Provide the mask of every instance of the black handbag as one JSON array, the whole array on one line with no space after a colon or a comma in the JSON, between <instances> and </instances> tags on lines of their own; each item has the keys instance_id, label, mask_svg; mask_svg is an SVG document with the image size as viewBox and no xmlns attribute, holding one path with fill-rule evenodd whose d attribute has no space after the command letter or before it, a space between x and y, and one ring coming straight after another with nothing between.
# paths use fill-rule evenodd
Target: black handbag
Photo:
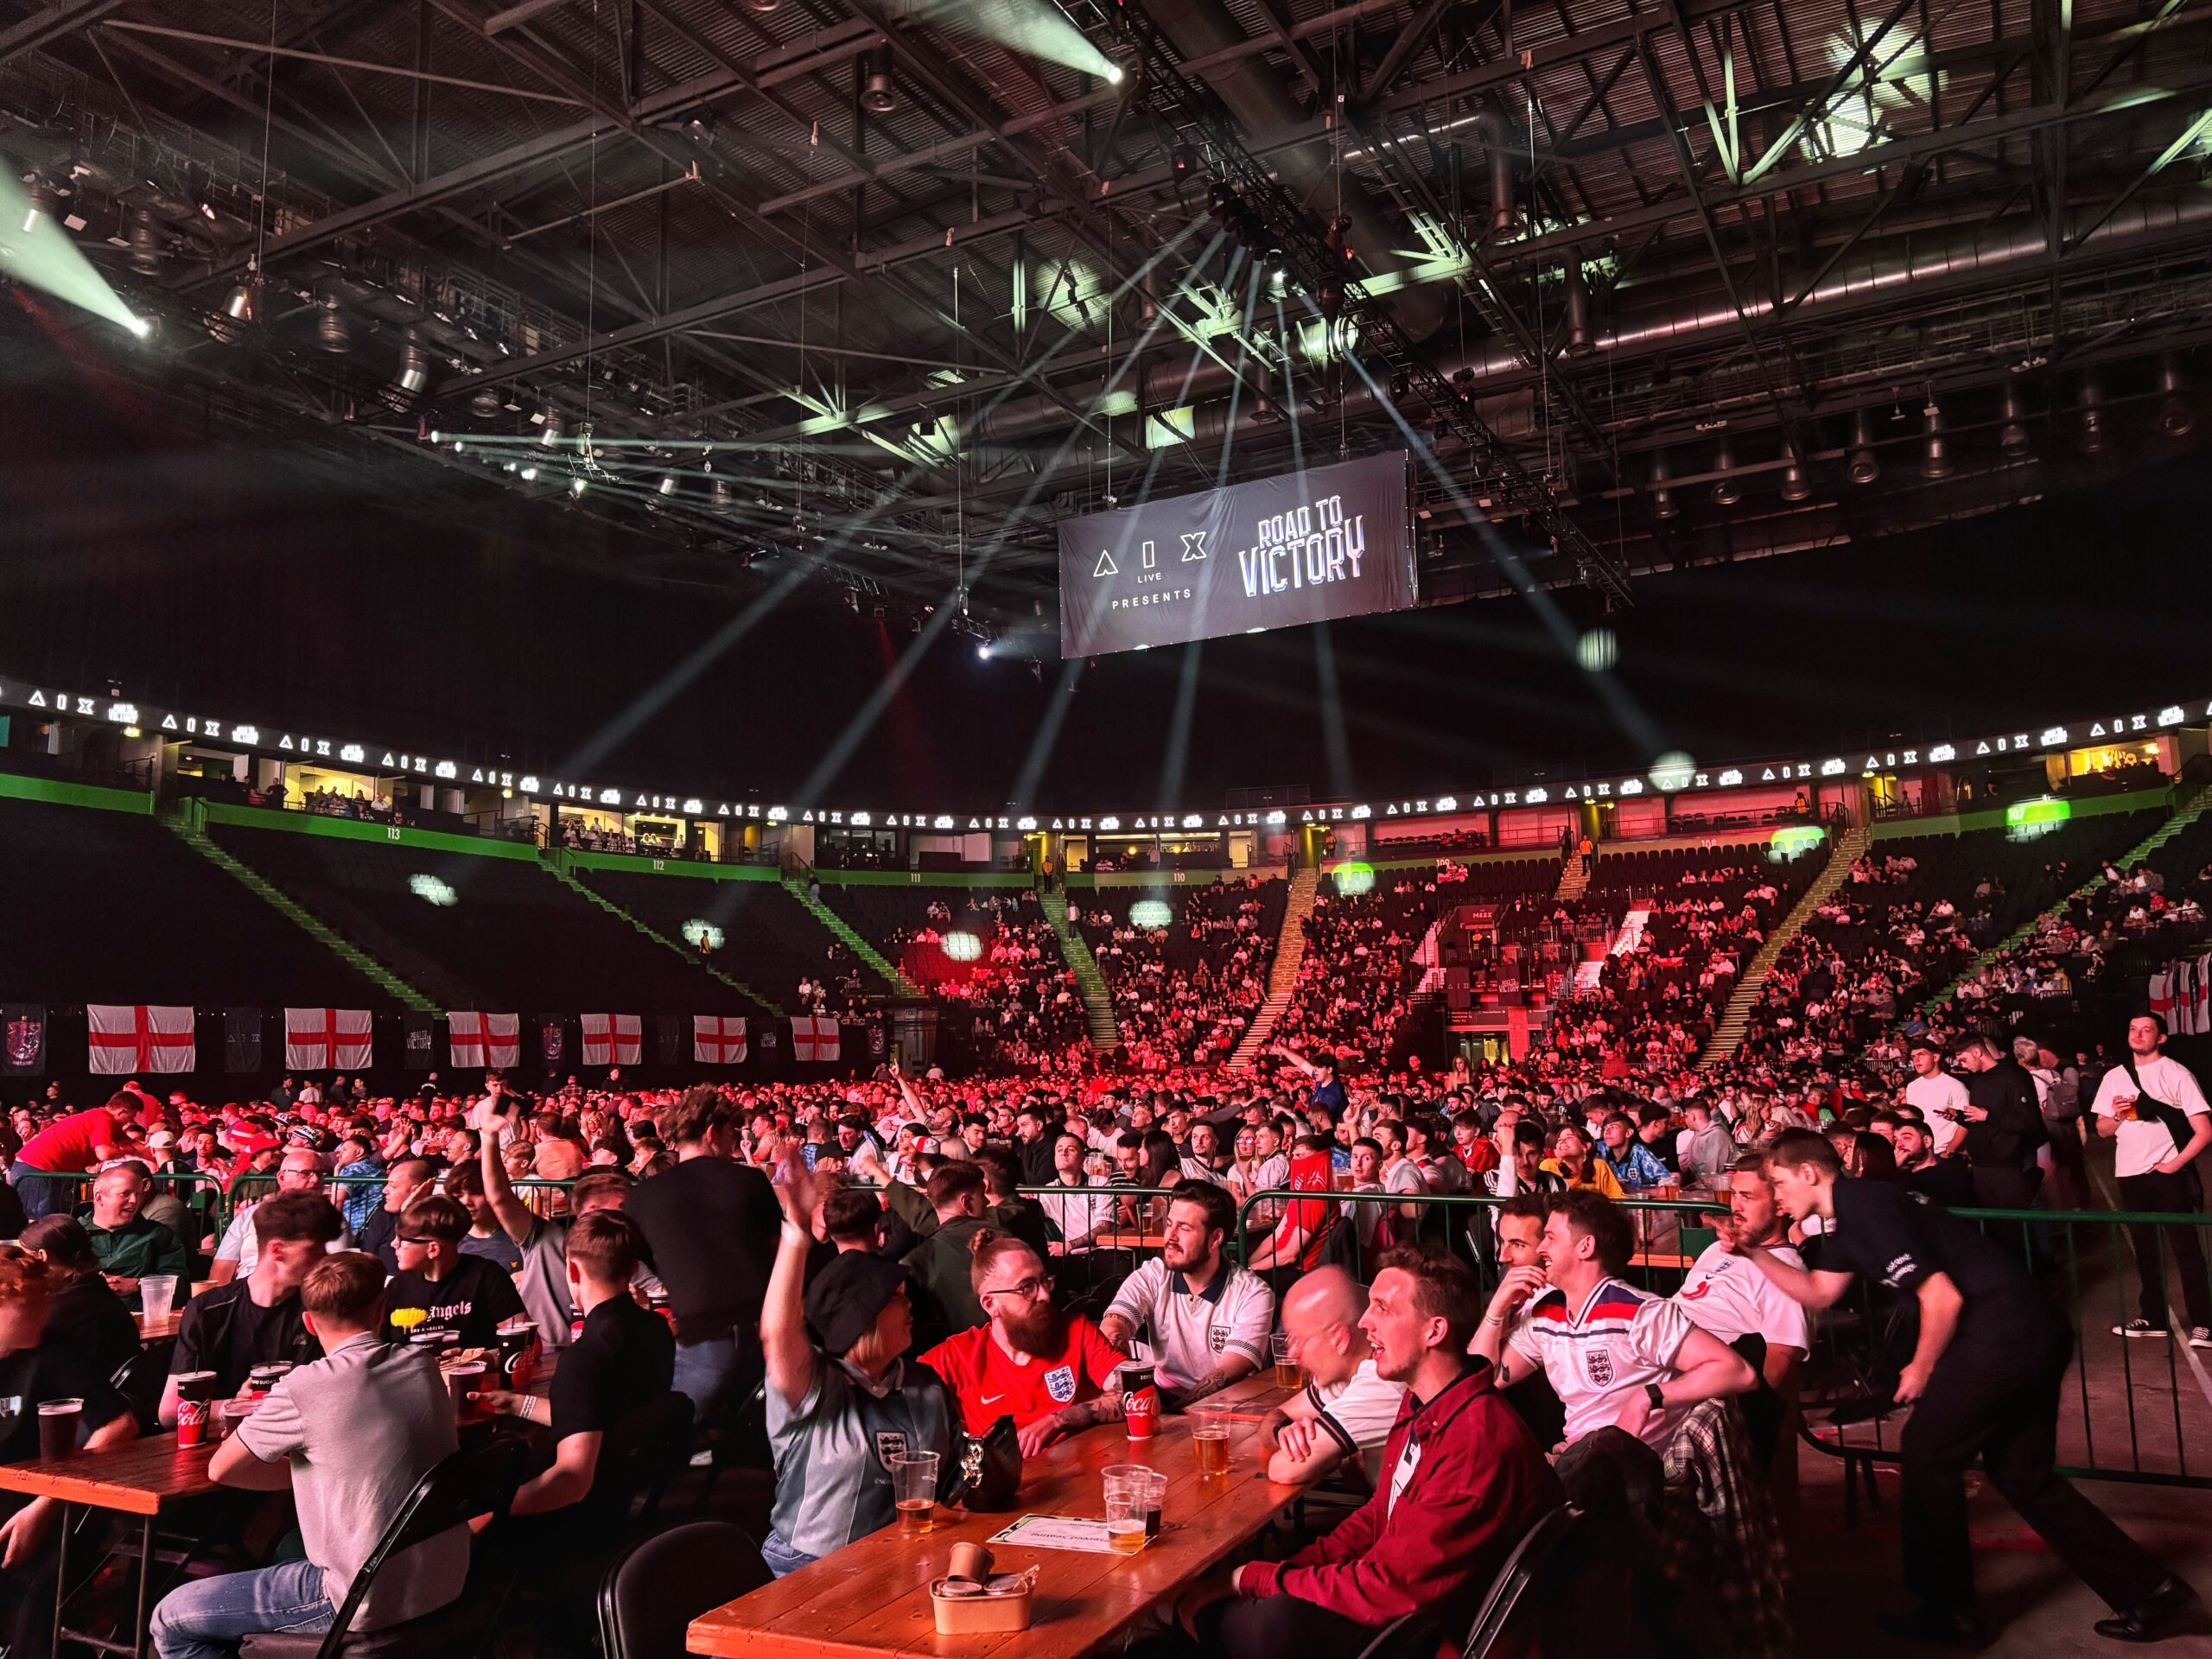
<instances>
[{"instance_id":1,"label":"black handbag","mask_svg":"<svg viewBox=\"0 0 2212 1659\"><path fill-rule=\"evenodd\" d=\"M1022 1473L1023 1459L1014 1418L1001 1415L982 1437L962 1435L958 1455L959 1473L951 1491L942 1502L963 1504L971 1511L994 1513L1014 1509Z\"/></svg>"}]
</instances>

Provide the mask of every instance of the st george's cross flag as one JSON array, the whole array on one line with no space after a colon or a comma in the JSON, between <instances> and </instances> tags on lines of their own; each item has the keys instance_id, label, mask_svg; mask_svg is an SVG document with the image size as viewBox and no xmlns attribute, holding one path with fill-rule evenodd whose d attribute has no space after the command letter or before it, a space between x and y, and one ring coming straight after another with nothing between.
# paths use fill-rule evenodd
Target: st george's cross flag
<instances>
[{"instance_id":1,"label":"st george's cross flag","mask_svg":"<svg viewBox=\"0 0 2212 1659\"><path fill-rule=\"evenodd\" d=\"M92 1074L124 1075L138 1072L183 1072L195 1069L194 1010L188 1006L86 1004L88 1030L89 1070Z\"/></svg>"},{"instance_id":2,"label":"st george's cross flag","mask_svg":"<svg viewBox=\"0 0 2212 1659\"><path fill-rule=\"evenodd\" d=\"M586 1066L625 1065L639 1064L641 1053L641 1020L637 1014L587 1014L580 1015L582 1062Z\"/></svg>"},{"instance_id":3,"label":"st george's cross flag","mask_svg":"<svg viewBox=\"0 0 2212 1659\"><path fill-rule=\"evenodd\" d=\"M448 1043L451 1063L457 1067L505 1069L518 1065L519 1058L519 1018L518 1014L486 1014L475 1012L448 1012Z\"/></svg>"},{"instance_id":4,"label":"st george's cross flag","mask_svg":"<svg viewBox=\"0 0 2212 1659\"><path fill-rule=\"evenodd\" d=\"M351 1071L368 1069L372 1063L372 1014L366 1009L298 1008L285 1007L285 1064L288 1070L311 1071Z\"/></svg>"},{"instance_id":5,"label":"st george's cross flag","mask_svg":"<svg viewBox=\"0 0 2212 1659\"><path fill-rule=\"evenodd\" d=\"M696 1063L734 1065L745 1062L748 1052L747 1024L746 1018L703 1014L693 1016L693 1053Z\"/></svg>"},{"instance_id":6,"label":"st george's cross flag","mask_svg":"<svg viewBox=\"0 0 2212 1659\"><path fill-rule=\"evenodd\" d=\"M823 1014L794 1016L791 1023L794 1057L800 1061L836 1062L840 1057L840 1032L836 1016Z\"/></svg>"}]
</instances>

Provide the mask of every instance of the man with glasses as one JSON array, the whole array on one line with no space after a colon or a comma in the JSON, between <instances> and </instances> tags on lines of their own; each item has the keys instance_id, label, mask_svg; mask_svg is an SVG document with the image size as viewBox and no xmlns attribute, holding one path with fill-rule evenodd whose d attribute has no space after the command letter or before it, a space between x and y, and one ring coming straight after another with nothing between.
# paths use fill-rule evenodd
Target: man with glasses
<instances>
[{"instance_id":1,"label":"man with glasses","mask_svg":"<svg viewBox=\"0 0 2212 1659\"><path fill-rule=\"evenodd\" d=\"M261 1206L257 1204L241 1209L224 1234L211 1265L210 1278L215 1285L227 1284L238 1276L251 1275L261 1246L255 1217ZM325 1195L325 1166L322 1155L308 1147L296 1147L284 1151L276 1172L278 1192L304 1192L321 1196ZM334 1252L354 1249L353 1238L341 1217L339 1232L328 1248Z\"/></svg>"},{"instance_id":2,"label":"man with glasses","mask_svg":"<svg viewBox=\"0 0 2212 1659\"><path fill-rule=\"evenodd\" d=\"M953 1393L969 1434L982 1435L1002 1416L1014 1417L1024 1456L1033 1455L1059 1438L1120 1417L1122 1407L1119 1369L1125 1360L1089 1319L1055 1307L1045 1262L1028 1243L1007 1235L988 1235L978 1243L972 1258L972 1282L988 1323L950 1336L922 1357Z\"/></svg>"},{"instance_id":3,"label":"man with glasses","mask_svg":"<svg viewBox=\"0 0 2212 1659\"><path fill-rule=\"evenodd\" d=\"M455 1201L439 1195L419 1198L400 1217L394 1243L400 1265L387 1287L388 1321L403 1341L412 1330L402 1317L411 1310L421 1311L414 1327L453 1331L463 1347L491 1347L496 1343L498 1325L524 1315L524 1306L509 1275L487 1258L462 1253L460 1246L470 1230L467 1212Z\"/></svg>"}]
</instances>

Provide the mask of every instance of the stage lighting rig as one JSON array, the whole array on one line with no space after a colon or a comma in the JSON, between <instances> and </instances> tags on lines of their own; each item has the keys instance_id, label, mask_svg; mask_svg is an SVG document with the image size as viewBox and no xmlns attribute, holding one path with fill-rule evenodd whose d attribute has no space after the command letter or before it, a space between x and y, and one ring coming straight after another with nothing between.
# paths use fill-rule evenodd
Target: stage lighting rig
<instances>
[{"instance_id":1,"label":"stage lighting rig","mask_svg":"<svg viewBox=\"0 0 2212 1659\"><path fill-rule=\"evenodd\" d=\"M1360 371L1389 385L1403 375L1411 395L1404 413L1413 431L1423 429L1420 410L1465 446L1476 488L1495 503L1493 517L1519 516L1616 603L1631 603L1625 569L1611 554L1599 550L1566 512L1550 483L1532 475L1478 412L1472 392L1453 386L1400 327L1392 312L1370 292L1342 231L1318 223L1247 147L1234 118L1210 86L1187 73L1141 7L1086 0L1077 18L1106 54L1139 68L1147 86L1147 105L1173 154L1179 145L1207 156L1214 175L1208 205L1217 224L1258 255L1275 254L1286 289L1310 296L1332 330L1347 324L1365 362Z\"/></svg>"}]
</instances>

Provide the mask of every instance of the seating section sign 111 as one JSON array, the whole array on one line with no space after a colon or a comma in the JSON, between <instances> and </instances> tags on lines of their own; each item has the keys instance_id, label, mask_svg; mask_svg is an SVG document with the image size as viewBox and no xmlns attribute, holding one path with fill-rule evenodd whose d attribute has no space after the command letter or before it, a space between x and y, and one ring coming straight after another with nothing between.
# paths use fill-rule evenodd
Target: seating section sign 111
<instances>
[{"instance_id":1,"label":"seating section sign 111","mask_svg":"<svg viewBox=\"0 0 2212 1659\"><path fill-rule=\"evenodd\" d=\"M1079 658L1291 626L1409 607L1416 601L1408 454L1401 450L1060 522L1059 542L1062 658Z\"/></svg>"}]
</instances>

